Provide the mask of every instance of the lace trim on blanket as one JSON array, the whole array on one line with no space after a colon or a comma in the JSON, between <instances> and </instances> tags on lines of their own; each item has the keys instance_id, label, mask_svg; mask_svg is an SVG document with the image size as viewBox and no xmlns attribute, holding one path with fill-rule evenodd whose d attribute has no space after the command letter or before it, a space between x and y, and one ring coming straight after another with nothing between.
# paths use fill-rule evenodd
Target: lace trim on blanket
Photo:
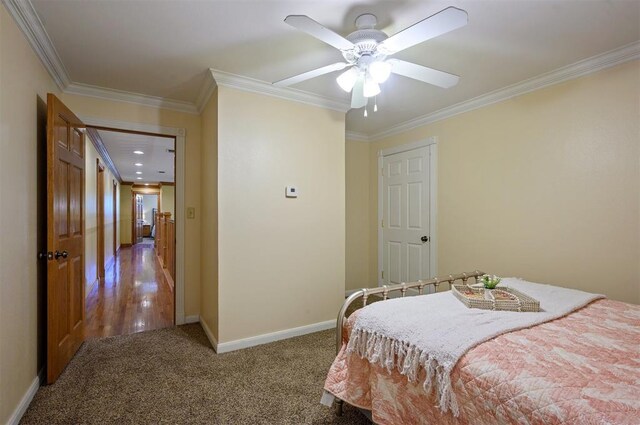
<instances>
[{"instance_id":1,"label":"lace trim on blanket","mask_svg":"<svg viewBox=\"0 0 640 425\"><path fill-rule=\"evenodd\" d=\"M439 362L413 345L374 333L370 333L361 329L354 329L351 334L347 348L347 353L357 353L361 359L366 359L372 364L376 364L386 369L389 373L394 369L407 378L409 382L416 382L419 377L420 368L425 369L426 375L423 387L427 394L431 393L433 389L437 389L438 408L444 413L450 410L455 417L459 417L459 407L451 383L451 371L455 365L455 361Z\"/></svg>"}]
</instances>

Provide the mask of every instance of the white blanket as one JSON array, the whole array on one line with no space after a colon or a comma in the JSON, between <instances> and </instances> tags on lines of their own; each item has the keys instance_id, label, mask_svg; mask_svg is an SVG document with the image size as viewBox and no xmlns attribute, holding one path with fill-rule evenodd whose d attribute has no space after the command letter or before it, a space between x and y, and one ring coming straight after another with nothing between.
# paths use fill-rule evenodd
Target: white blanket
<instances>
[{"instance_id":1,"label":"white blanket","mask_svg":"<svg viewBox=\"0 0 640 425\"><path fill-rule=\"evenodd\" d=\"M348 353L356 353L361 357L390 371L395 368L411 382L417 381L421 367L427 372L423 387L428 394L436 386L439 407L444 412L450 409L456 417L460 412L452 389L450 374L459 359L470 349L483 342L505 333L533 326L562 317L604 296L548 285L533 283L514 278L504 278L500 285L516 289L540 301L541 312L519 312L495 311L467 308L450 291L427 295L395 299L374 303L359 311L352 331L347 349Z\"/></svg>"}]
</instances>

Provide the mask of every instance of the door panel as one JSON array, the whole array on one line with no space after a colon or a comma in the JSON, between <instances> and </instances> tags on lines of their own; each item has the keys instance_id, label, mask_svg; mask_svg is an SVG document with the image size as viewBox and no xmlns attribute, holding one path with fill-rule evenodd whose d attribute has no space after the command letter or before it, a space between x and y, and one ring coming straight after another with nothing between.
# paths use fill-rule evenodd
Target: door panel
<instances>
[{"instance_id":1,"label":"door panel","mask_svg":"<svg viewBox=\"0 0 640 425\"><path fill-rule=\"evenodd\" d=\"M396 284L397 283L401 283L402 277L401 273L402 269L402 256L401 254L402 246L401 242L395 241L390 241L387 246L388 246L388 265L387 269L389 272L388 283Z\"/></svg>"},{"instance_id":2,"label":"door panel","mask_svg":"<svg viewBox=\"0 0 640 425\"><path fill-rule=\"evenodd\" d=\"M82 131L84 124L63 104L54 95L48 94L47 101L47 243L50 255L47 268L47 382L53 384L83 342L84 300L84 228L83 224L84 184L84 141Z\"/></svg>"},{"instance_id":3,"label":"door panel","mask_svg":"<svg viewBox=\"0 0 640 425\"><path fill-rule=\"evenodd\" d=\"M383 284L396 284L415 281L432 277L429 268L430 251L429 242L421 241L423 236L429 237L429 147L424 147L383 157L383 183L382 193L385 194L383 201L383 225L382 229L383 241L383 275L381 279Z\"/></svg>"}]
</instances>

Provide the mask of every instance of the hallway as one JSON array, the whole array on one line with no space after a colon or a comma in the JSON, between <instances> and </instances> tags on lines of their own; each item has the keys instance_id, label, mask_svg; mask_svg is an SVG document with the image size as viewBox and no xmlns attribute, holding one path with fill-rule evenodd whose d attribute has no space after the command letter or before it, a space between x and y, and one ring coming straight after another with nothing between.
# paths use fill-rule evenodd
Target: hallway
<instances>
[{"instance_id":1,"label":"hallway","mask_svg":"<svg viewBox=\"0 0 640 425\"><path fill-rule=\"evenodd\" d=\"M106 271L105 283L94 286L86 298L85 338L91 338L128 334L174 326L174 295L166 281L163 272L155 256L153 245L144 243L120 249L113 266Z\"/></svg>"}]
</instances>

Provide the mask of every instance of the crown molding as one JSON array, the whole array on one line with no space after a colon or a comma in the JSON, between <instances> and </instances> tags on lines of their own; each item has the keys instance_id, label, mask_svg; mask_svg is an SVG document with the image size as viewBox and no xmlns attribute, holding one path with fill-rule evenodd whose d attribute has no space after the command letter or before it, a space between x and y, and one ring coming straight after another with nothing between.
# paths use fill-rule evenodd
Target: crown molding
<instances>
[{"instance_id":1,"label":"crown molding","mask_svg":"<svg viewBox=\"0 0 640 425\"><path fill-rule=\"evenodd\" d=\"M95 148L111 172L119 183L123 182L122 178L107 150L101 137L96 128L90 127L86 127L86 133Z\"/></svg>"},{"instance_id":2,"label":"crown molding","mask_svg":"<svg viewBox=\"0 0 640 425\"><path fill-rule=\"evenodd\" d=\"M415 118L394 126L384 131L367 136L368 141L375 141L411 130L431 123L445 119L486 106L553 85L590 74L633 60L640 59L640 41L636 41L616 49L579 61L575 63L555 70L485 94L439 110L429 114Z\"/></svg>"},{"instance_id":3,"label":"crown molding","mask_svg":"<svg viewBox=\"0 0 640 425\"><path fill-rule=\"evenodd\" d=\"M193 114L199 114L198 108L192 102L181 101L165 98L135 93L114 89L105 88L81 83L71 83L64 89L64 93L97 98L106 100L117 101L158 108L162 109L166 109Z\"/></svg>"},{"instance_id":4,"label":"crown molding","mask_svg":"<svg viewBox=\"0 0 640 425\"><path fill-rule=\"evenodd\" d=\"M30 0L1 0L27 39L60 90L64 90L71 82L66 69L59 56L51 40L33 6Z\"/></svg>"},{"instance_id":5,"label":"crown molding","mask_svg":"<svg viewBox=\"0 0 640 425\"><path fill-rule=\"evenodd\" d=\"M217 85L270 96L287 100L290 100L318 107L334 110L345 113L350 109L350 104L346 101L322 96L308 92L290 88L276 87L270 83L255 79L225 72L211 68L210 72Z\"/></svg>"},{"instance_id":6,"label":"crown molding","mask_svg":"<svg viewBox=\"0 0 640 425\"><path fill-rule=\"evenodd\" d=\"M345 138L347 140L365 142L369 142L370 138L367 134L358 132L350 131L346 131Z\"/></svg>"}]
</instances>

